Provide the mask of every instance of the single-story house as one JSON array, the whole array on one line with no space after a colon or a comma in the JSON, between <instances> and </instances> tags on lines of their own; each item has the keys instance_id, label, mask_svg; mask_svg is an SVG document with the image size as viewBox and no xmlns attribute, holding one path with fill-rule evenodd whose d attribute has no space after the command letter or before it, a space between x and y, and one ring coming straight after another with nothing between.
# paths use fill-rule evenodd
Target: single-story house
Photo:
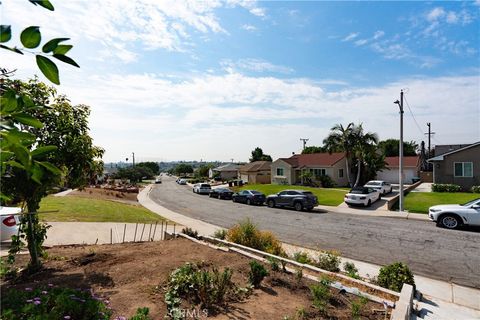
<instances>
[{"instance_id":1,"label":"single-story house","mask_svg":"<svg viewBox=\"0 0 480 320\"><path fill-rule=\"evenodd\" d=\"M241 166L238 170L240 179L250 184L267 184L271 182L271 166L272 162L268 161L255 161Z\"/></svg>"},{"instance_id":2,"label":"single-story house","mask_svg":"<svg viewBox=\"0 0 480 320\"><path fill-rule=\"evenodd\" d=\"M385 157L385 161L387 165L386 168L381 171L377 172L377 179L392 183L399 184L399 157L397 156L395 157ZM420 156L404 156L403 159L403 179L404 183L409 184L413 183L413 179L419 177L419 173L421 168Z\"/></svg>"},{"instance_id":3,"label":"single-story house","mask_svg":"<svg viewBox=\"0 0 480 320\"><path fill-rule=\"evenodd\" d=\"M237 179L238 175L238 169L240 165L232 163L229 163L218 167L209 169L209 178L214 178L214 176L218 173L220 178L224 181L233 179Z\"/></svg>"},{"instance_id":4,"label":"single-story house","mask_svg":"<svg viewBox=\"0 0 480 320\"><path fill-rule=\"evenodd\" d=\"M311 172L313 176L313 181L319 183L320 181L320 176L329 176L337 186L344 186L348 185L348 182L346 174L346 158L345 153L316 153L312 154L297 154L293 155L289 158L280 158L271 163L271 184L302 184L302 172L307 171Z\"/></svg>"},{"instance_id":5,"label":"single-story house","mask_svg":"<svg viewBox=\"0 0 480 320\"><path fill-rule=\"evenodd\" d=\"M475 185L480 185L480 141L475 143L441 154L429 159L428 162L433 163L433 182L440 184L456 184L461 186L464 190L468 190Z\"/></svg>"}]
</instances>

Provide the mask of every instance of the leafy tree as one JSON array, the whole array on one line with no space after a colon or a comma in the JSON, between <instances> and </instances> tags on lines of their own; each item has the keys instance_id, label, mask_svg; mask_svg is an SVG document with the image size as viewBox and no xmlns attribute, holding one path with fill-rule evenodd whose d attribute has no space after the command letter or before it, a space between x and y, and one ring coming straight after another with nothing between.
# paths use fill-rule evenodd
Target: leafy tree
<instances>
[{"instance_id":1,"label":"leafy tree","mask_svg":"<svg viewBox=\"0 0 480 320\"><path fill-rule=\"evenodd\" d=\"M380 141L378 145L380 149L386 157L394 157L399 156L399 140L397 139L388 139L386 140ZM418 144L414 141L406 142L404 140L403 146L404 156L415 156L417 153L418 148Z\"/></svg>"},{"instance_id":2,"label":"leafy tree","mask_svg":"<svg viewBox=\"0 0 480 320\"><path fill-rule=\"evenodd\" d=\"M214 165L212 164L207 164L203 165L200 165L198 169L195 172L195 176L199 178L208 177L209 171L210 169L214 167Z\"/></svg>"},{"instance_id":3,"label":"leafy tree","mask_svg":"<svg viewBox=\"0 0 480 320\"><path fill-rule=\"evenodd\" d=\"M375 154L376 150L376 145L378 142L378 136L374 133L364 132L362 124L353 127L352 134L353 153L356 160L356 178L354 186L356 186L360 183L361 177L362 169L365 165L365 159Z\"/></svg>"},{"instance_id":4,"label":"leafy tree","mask_svg":"<svg viewBox=\"0 0 480 320\"><path fill-rule=\"evenodd\" d=\"M325 138L323 142L326 148L330 153L335 152L346 152L346 177L351 187L352 185L350 174L350 164L352 159L354 143L353 145L353 131L354 123L349 123L346 128L341 124L334 125L331 129L331 133Z\"/></svg>"},{"instance_id":5,"label":"leafy tree","mask_svg":"<svg viewBox=\"0 0 480 320\"><path fill-rule=\"evenodd\" d=\"M319 146L308 146L304 149L302 150L302 154L310 154L319 153L323 153L328 151L325 147Z\"/></svg>"},{"instance_id":6,"label":"leafy tree","mask_svg":"<svg viewBox=\"0 0 480 320\"><path fill-rule=\"evenodd\" d=\"M180 163L182 164L178 164L175 168L175 173L178 175L184 175L188 173L193 173L193 171L194 171L192 166L188 164Z\"/></svg>"},{"instance_id":7,"label":"leafy tree","mask_svg":"<svg viewBox=\"0 0 480 320\"><path fill-rule=\"evenodd\" d=\"M153 172L150 168L141 166L135 166L137 167L120 168L116 174L113 176L117 179L128 179L133 183L142 181L142 179L149 179L153 178L155 174Z\"/></svg>"},{"instance_id":8,"label":"leafy tree","mask_svg":"<svg viewBox=\"0 0 480 320\"><path fill-rule=\"evenodd\" d=\"M24 29L20 35L20 41L23 46L24 47L10 46L5 45L12 39L12 31L10 25L0 25L0 48L19 54L30 53L35 55L37 65L40 70L45 76L49 80L53 83L59 85L60 83L58 67L56 65L50 58L54 58L65 63L78 67L80 66L71 58L65 55L74 47L63 43L70 38L55 38L48 41L42 46L42 52L30 50L40 46L42 38L39 26L30 26ZM51 11L54 11L54 7L49 0L29 0L32 4L41 6Z\"/></svg>"},{"instance_id":9,"label":"leafy tree","mask_svg":"<svg viewBox=\"0 0 480 320\"><path fill-rule=\"evenodd\" d=\"M135 165L138 167L146 167L150 169L155 175L159 174L160 170L158 163L154 162L142 162Z\"/></svg>"},{"instance_id":10,"label":"leafy tree","mask_svg":"<svg viewBox=\"0 0 480 320\"><path fill-rule=\"evenodd\" d=\"M264 154L262 149L260 147L256 147L252 152L251 154L252 156L249 160L251 161L249 162L262 161L272 161L272 159L270 155L268 155Z\"/></svg>"}]
</instances>

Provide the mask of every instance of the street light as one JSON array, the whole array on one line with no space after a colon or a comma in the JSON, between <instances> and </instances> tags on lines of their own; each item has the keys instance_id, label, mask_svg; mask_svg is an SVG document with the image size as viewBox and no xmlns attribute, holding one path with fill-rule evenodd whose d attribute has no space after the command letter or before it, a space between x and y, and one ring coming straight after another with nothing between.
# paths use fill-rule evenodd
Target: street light
<instances>
[{"instance_id":1,"label":"street light","mask_svg":"<svg viewBox=\"0 0 480 320\"><path fill-rule=\"evenodd\" d=\"M400 131L399 152L399 212L403 212L404 197L403 188L403 116L404 112L403 107L403 90L401 90L400 97L400 101L396 100L394 103L399 105L400 113Z\"/></svg>"}]
</instances>

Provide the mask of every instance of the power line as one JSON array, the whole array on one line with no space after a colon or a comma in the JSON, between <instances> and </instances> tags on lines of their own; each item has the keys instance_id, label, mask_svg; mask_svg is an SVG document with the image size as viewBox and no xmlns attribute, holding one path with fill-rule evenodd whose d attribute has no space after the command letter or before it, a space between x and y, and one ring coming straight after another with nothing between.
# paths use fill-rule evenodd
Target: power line
<instances>
[{"instance_id":1,"label":"power line","mask_svg":"<svg viewBox=\"0 0 480 320\"><path fill-rule=\"evenodd\" d=\"M410 113L420 133L421 133L421 136L423 139L424 133L417 121L412 111L406 98L404 96L404 99L406 103Z\"/></svg>"}]
</instances>

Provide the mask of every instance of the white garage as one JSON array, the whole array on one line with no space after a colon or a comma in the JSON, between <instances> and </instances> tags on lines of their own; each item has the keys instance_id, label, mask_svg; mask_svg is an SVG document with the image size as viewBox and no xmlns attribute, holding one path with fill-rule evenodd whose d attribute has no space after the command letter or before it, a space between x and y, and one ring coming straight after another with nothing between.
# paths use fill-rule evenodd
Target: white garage
<instances>
[{"instance_id":1,"label":"white garage","mask_svg":"<svg viewBox=\"0 0 480 320\"><path fill-rule=\"evenodd\" d=\"M383 180L390 183L397 184L399 183L399 157L386 157L385 160L387 164L387 169L377 172L377 180ZM411 184L413 178L418 177L419 171L420 162L418 156L409 156L403 158L404 167L403 171L404 177L404 183Z\"/></svg>"}]
</instances>

